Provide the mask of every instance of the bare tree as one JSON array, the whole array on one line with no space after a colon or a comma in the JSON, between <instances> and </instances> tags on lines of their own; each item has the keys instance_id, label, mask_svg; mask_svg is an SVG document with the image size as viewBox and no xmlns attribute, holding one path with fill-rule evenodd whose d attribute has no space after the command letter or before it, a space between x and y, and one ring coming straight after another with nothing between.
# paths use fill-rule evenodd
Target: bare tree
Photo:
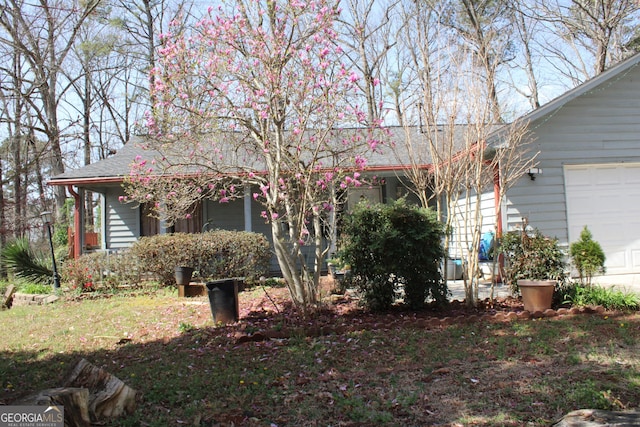
<instances>
[{"instance_id":1,"label":"bare tree","mask_svg":"<svg viewBox=\"0 0 640 427\"><path fill-rule=\"evenodd\" d=\"M521 88L517 83L512 86L514 90L524 96L528 101L532 109L539 108L541 104L539 90L538 74L541 73L537 66L539 58L536 57L534 50L535 39L534 35L542 25L527 15L520 7L522 5L518 2L514 2L512 18L514 28L519 40L522 62L514 61L513 67L517 73L519 71L524 71L526 78L526 90Z\"/></svg>"},{"instance_id":2,"label":"bare tree","mask_svg":"<svg viewBox=\"0 0 640 427\"><path fill-rule=\"evenodd\" d=\"M503 122L501 107L498 90L498 75L500 67L514 58L512 38L512 11L506 0L461 0L457 2L442 2L446 5L442 9L442 22L454 30L459 37L459 48L468 50L471 55L473 63L482 74L486 88L486 95L490 101L491 111L490 121L495 123Z\"/></svg>"},{"instance_id":3,"label":"bare tree","mask_svg":"<svg viewBox=\"0 0 640 427\"><path fill-rule=\"evenodd\" d=\"M397 30L397 20L394 20L395 10L399 4L399 0L387 0L383 2L371 0L347 0L340 19L342 35L341 40L342 44L346 46L345 53L355 68L362 77L357 84L366 100L368 123L374 124L382 119L384 104L384 85L383 78L388 77L384 73L390 51L395 43L392 31Z\"/></svg>"},{"instance_id":4,"label":"bare tree","mask_svg":"<svg viewBox=\"0 0 640 427\"><path fill-rule=\"evenodd\" d=\"M568 2L557 0L537 0L534 7L527 12L536 19L549 23L551 31L546 33L544 45L549 61L553 66L576 84L584 81L602 72L609 66L632 54L631 43L636 36L640 21L640 4L635 0L572 0Z\"/></svg>"},{"instance_id":5,"label":"bare tree","mask_svg":"<svg viewBox=\"0 0 640 427\"><path fill-rule=\"evenodd\" d=\"M192 2L183 0L176 2L169 2L165 0L115 0L116 8L112 21L123 33L123 43L118 49L128 57L127 67L132 69L121 75L126 83L131 101L138 104L142 107L141 112L153 108L156 103L155 94L148 89L155 85L156 74L149 72L155 69L157 64L158 50L162 45L162 35L170 32L169 27L171 23L174 32L180 32L188 25L195 25L195 17L192 13ZM145 132L144 127L138 126L136 131Z\"/></svg>"},{"instance_id":6,"label":"bare tree","mask_svg":"<svg viewBox=\"0 0 640 427\"><path fill-rule=\"evenodd\" d=\"M478 260L479 244L483 228L489 227L481 207L487 199L500 200L511 183L522 175L532 159L526 148L526 125L519 123L508 125L494 123L496 111L495 85L487 84L486 73L478 73L477 51L461 48L450 40L458 34L448 31L452 22L444 22L442 16L450 12L449 4L416 2L404 5L403 14L405 18L402 36L402 48L408 54L406 79L397 84L398 111L405 129L405 142L397 154L408 162L407 177L424 207L433 197L439 214L447 230L444 243L446 254L465 258L465 290L467 303L475 306L478 296ZM492 46L492 56L504 59L507 55L499 51L499 46ZM488 139L500 128L502 132L495 142ZM502 189L496 195L493 187ZM443 271L446 278L447 262ZM501 47L511 49L510 44Z\"/></svg>"},{"instance_id":7,"label":"bare tree","mask_svg":"<svg viewBox=\"0 0 640 427\"><path fill-rule=\"evenodd\" d=\"M8 222L3 232L10 233L15 237L21 237L27 229L27 185L25 176L30 172L26 161L28 148L26 134L28 130L24 124L28 119L27 103L21 95L21 90L32 88L25 84L24 67L23 57L21 53L12 49L2 51L2 73L4 78L2 82L0 94L2 101L2 121L5 126L6 139L3 145L3 155L8 161L3 169L5 181L11 184L10 197L5 199L8 203L2 207L4 212L12 206L10 226Z\"/></svg>"},{"instance_id":8,"label":"bare tree","mask_svg":"<svg viewBox=\"0 0 640 427\"><path fill-rule=\"evenodd\" d=\"M29 111L34 117L33 125L34 132L46 138L51 154L52 174L59 174L64 172L63 152L62 147L63 129L59 120L59 112L60 100L65 91L60 80L62 69L79 31L83 23L98 5L98 0L78 3L64 0L41 0L35 4L27 3L20 0L3 0L0 10L0 26L5 31L0 36L0 41L20 53L29 67L29 73L26 77L31 90L27 92L20 90L15 93L24 97L23 102L28 105ZM62 208L66 196L64 187L58 187L55 194L56 208Z\"/></svg>"}]
</instances>

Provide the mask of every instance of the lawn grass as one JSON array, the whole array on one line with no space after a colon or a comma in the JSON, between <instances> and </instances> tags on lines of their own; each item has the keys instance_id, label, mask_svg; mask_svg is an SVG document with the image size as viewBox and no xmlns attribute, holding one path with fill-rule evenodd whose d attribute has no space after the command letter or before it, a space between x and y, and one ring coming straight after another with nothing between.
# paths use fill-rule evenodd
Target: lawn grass
<instances>
[{"instance_id":1,"label":"lawn grass","mask_svg":"<svg viewBox=\"0 0 640 427\"><path fill-rule=\"evenodd\" d=\"M277 327L284 321L266 316L228 326L214 325L206 298L180 299L173 293L161 292L157 294L63 302L41 307L17 307L1 312L2 338L0 342L0 403L7 403L24 394L58 385L68 370L83 357L105 369L143 393L143 401L134 415L114 421L111 425L134 426L213 425L286 426L387 426L469 425L480 426L547 426L569 411L582 408L619 409L638 408L640 400L640 316L636 314L604 313L511 322L461 322L445 327L425 327L421 322L392 322L388 314L369 320L338 334L312 336L299 332L284 338L238 344L237 335ZM261 289L241 294L241 299L263 297ZM338 315L335 324L345 321Z\"/></svg>"}]
</instances>

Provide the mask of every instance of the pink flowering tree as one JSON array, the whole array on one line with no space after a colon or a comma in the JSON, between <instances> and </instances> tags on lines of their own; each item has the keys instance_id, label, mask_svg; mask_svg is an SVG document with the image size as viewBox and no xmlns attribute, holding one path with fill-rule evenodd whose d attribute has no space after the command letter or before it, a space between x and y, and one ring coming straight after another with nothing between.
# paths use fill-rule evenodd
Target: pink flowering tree
<instances>
[{"instance_id":1,"label":"pink flowering tree","mask_svg":"<svg viewBox=\"0 0 640 427\"><path fill-rule=\"evenodd\" d=\"M152 70L156 103L148 118L150 134L148 141L149 156L141 156L133 165L128 187L128 200L153 201L157 210L165 218L183 217L198 199L211 198L223 203L248 193L263 206L262 216L270 225L275 254L295 305L306 310L317 302L320 271L328 249L326 224L338 202L338 195L349 187L363 185L362 171L368 154L381 148L379 123L371 123L359 107L350 103L357 88L358 77L341 63L344 53L339 46L334 25L339 14L338 1L323 0L295 1L237 0L209 10L207 16L187 33L164 35L158 68ZM312 254L313 262L307 263L305 254Z\"/></svg>"}]
</instances>

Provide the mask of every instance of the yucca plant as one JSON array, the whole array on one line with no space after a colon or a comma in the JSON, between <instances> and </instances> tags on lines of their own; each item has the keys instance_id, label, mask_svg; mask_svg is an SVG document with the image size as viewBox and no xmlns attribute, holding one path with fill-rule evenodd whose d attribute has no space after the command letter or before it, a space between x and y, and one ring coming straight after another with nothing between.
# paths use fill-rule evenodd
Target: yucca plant
<instances>
[{"instance_id":1,"label":"yucca plant","mask_svg":"<svg viewBox=\"0 0 640 427\"><path fill-rule=\"evenodd\" d=\"M46 263L32 250L27 239L21 238L5 246L0 254L0 258L2 262L7 268L13 272L16 277L35 283L39 283L44 284L51 280L53 273Z\"/></svg>"}]
</instances>

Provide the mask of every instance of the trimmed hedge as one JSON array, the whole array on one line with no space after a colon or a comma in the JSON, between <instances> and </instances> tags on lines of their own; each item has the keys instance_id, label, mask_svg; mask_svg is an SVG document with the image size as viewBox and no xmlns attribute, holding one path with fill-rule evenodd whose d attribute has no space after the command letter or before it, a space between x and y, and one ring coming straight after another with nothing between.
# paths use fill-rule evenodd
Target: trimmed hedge
<instances>
[{"instance_id":1,"label":"trimmed hedge","mask_svg":"<svg viewBox=\"0 0 640 427\"><path fill-rule=\"evenodd\" d=\"M233 277L245 277L247 281L252 281L268 273L271 256L269 242L264 235L257 233L220 230L214 230L204 233L197 234L177 233L144 237L134 244L129 251L140 261L140 270L154 274L163 284L175 284L175 267L180 266L193 267L201 278L214 279Z\"/></svg>"}]
</instances>

